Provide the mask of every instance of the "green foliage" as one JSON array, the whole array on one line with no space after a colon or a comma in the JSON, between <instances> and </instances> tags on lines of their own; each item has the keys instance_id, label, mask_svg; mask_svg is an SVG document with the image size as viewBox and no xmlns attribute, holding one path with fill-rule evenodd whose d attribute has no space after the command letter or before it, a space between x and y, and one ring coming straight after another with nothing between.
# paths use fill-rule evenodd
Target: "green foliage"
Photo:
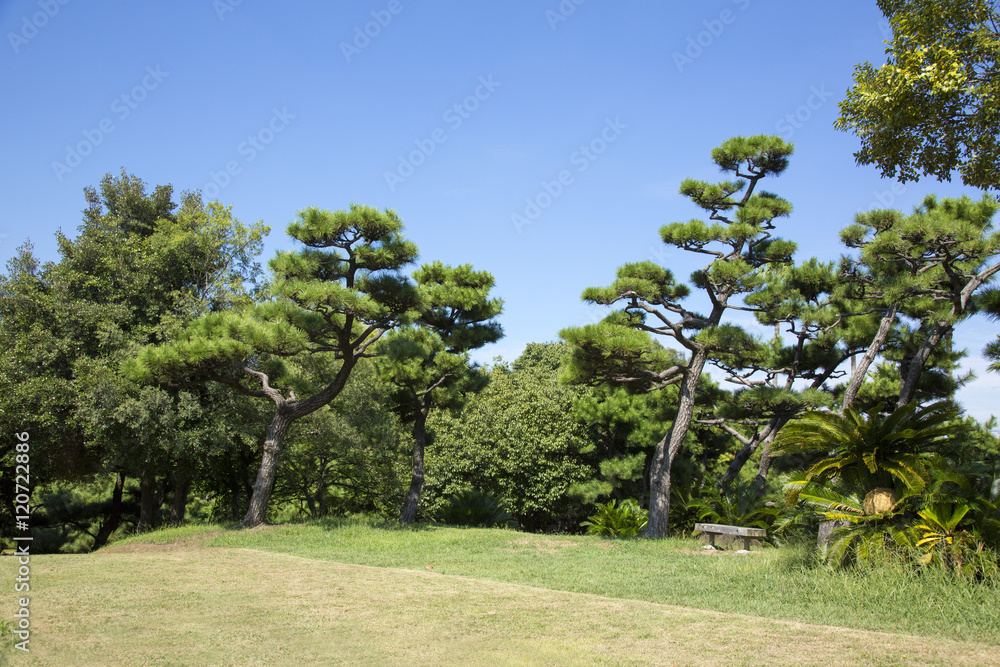
<instances>
[{"instance_id":1,"label":"green foliage","mask_svg":"<svg viewBox=\"0 0 1000 667\"><path fill-rule=\"evenodd\" d=\"M996 110L998 98L996 75L1000 45L997 5L991 0L879 0L879 5L891 25L893 35L887 46L887 62L878 67L866 62L855 67L854 85L840 104L841 114L834 127L857 134L863 146L855 155L858 164L875 164L884 176L909 181L927 174L948 181L956 168L965 184L981 188L997 188L1000 169L1000 149L996 137Z\"/></svg>"},{"instance_id":2,"label":"green foliage","mask_svg":"<svg viewBox=\"0 0 1000 667\"><path fill-rule=\"evenodd\" d=\"M414 275L420 298L420 314L413 325L400 328L387 334L379 346L380 357L376 361L381 377L396 387L393 398L397 410L406 421L415 421L416 415L437 408L453 409L460 407L468 394L482 387L485 379L469 361L468 352L498 340L503 336L502 329L495 319L502 311L502 301L489 296L495 280L488 272L474 272L470 264L453 268L436 262L422 266Z\"/></svg>"},{"instance_id":3,"label":"green foliage","mask_svg":"<svg viewBox=\"0 0 1000 667\"><path fill-rule=\"evenodd\" d=\"M597 506L597 513L588 517L587 521L581 522L580 526L587 526L587 534L615 538L637 538L647 525L649 512L641 508L636 500L628 499L618 503L613 499L608 502Z\"/></svg>"},{"instance_id":4,"label":"green foliage","mask_svg":"<svg viewBox=\"0 0 1000 667\"><path fill-rule=\"evenodd\" d=\"M94 480L72 483L55 483L38 486L33 494L38 506L32 513L32 553L84 553L91 550L96 536L110 509L111 502L110 498L114 483L113 476L95 476ZM138 512L137 491L136 485L130 485L125 492L125 520L118 532L123 533L134 529Z\"/></svg>"},{"instance_id":5,"label":"green foliage","mask_svg":"<svg viewBox=\"0 0 1000 667\"><path fill-rule=\"evenodd\" d=\"M979 296L977 305L988 317L994 321L1000 320L1000 288L991 288L982 292ZM985 346L983 353L984 357L991 362L987 369L992 371L1000 372L1000 335L998 335L996 340L992 341Z\"/></svg>"},{"instance_id":6,"label":"green foliage","mask_svg":"<svg viewBox=\"0 0 1000 667\"><path fill-rule=\"evenodd\" d=\"M630 316L616 311L600 323L565 329L559 332L560 337L569 345L569 352L563 361L563 368L560 379L567 384L583 384L598 385L605 382L615 385L632 385L636 391L655 386L671 375L658 369L677 368L684 360L674 351L665 349L645 332L629 327Z\"/></svg>"},{"instance_id":7,"label":"green foliage","mask_svg":"<svg viewBox=\"0 0 1000 667\"><path fill-rule=\"evenodd\" d=\"M355 370L344 391L327 406L295 422L289 431L286 450L273 494L277 507L288 515L317 518L362 513L388 518L397 512L403 495L407 433L399 418L393 414L389 388L379 380L371 363L364 360ZM304 375L315 375L319 369L304 367L299 371Z\"/></svg>"},{"instance_id":8,"label":"green foliage","mask_svg":"<svg viewBox=\"0 0 1000 667\"><path fill-rule=\"evenodd\" d=\"M875 409L866 414L847 409L843 415L812 411L785 426L778 435L772 451L775 455L798 454L812 454L820 457L804 471L805 480L822 482L835 476L867 491L879 487L922 490L930 480L925 458L950 437L960 436L965 430L965 426L953 422L957 415L952 405L939 403L921 408L912 403L884 416Z\"/></svg>"},{"instance_id":9,"label":"green foliage","mask_svg":"<svg viewBox=\"0 0 1000 667\"><path fill-rule=\"evenodd\" d=\"M443 507L437 512L437 520L444 524L489 528L497 527L518 528L518 523L509 512L501 509L500 502L497 498L488 492L470 489L461 491L453 495Z\"/></svg>"},{"instance_id":10,"label":"green foliage","mask_svg":"<svg viewBox=\"0 0 1000 667\"><path fill-rule=\"evenodd\" d=\"M262 439L263 455L244 526L255 526L264 521L289 424L324 407L342 391L358 361L374 353L370 348L389 330L414 320L419 302L418 290L399 270L416 259L417 247L402 236L402 222L395 212L353 204L347 212L307 208L300 212L298 221L288 226L288 233L307 247L296 251L279 251L270 264L274 277L266 300L241 310L207 314L174 335L166 344L145 346L126 367L130 376L139 381L200 385L210 381L221 383L247 396L269 400L275 406L271 423ZM307 355L325 370L304 384L296 362ZM311 385L300 400L296 388Z\"/></svg>"},{"instance_id":11,"label":"green foliage","mask_svg":"<svg viewBox=\"0 0 1000 667\"><path fill-rule=\"evenodd\" d=\"M1000 335L997 339L989 343L988 343L984 349L983 354L991 362L987 369L991 371L1000 372Z\"/></svg>"},{"instance_id":12,"label":"green foliage","mask_svg":"<svg viewBox=\"0 0 1000 667\"><path fill-rule=\"evenodd\" d=\"M558 363L564 349L556 345L530 344L512 367L498 365L488 370L489 384L454 415L443 411L431 415L427 423L434 436L428 445L424 512L431 516L447 498L462 489L477 488L495 495L526 530L555 529L572 526L578 507L569 494L569 489L576 483L591 479L594 473L589 461L594 445L589 433L572 418L573 403L584 390L559 385L557 381Z\"/></svg>"},{"instance_id":13,"label":"green foliage","mask_svg":"<svg viewBox=\"0 0 1000 667\"><path fill-rule=\"evenodd\" d=\"M146 387L122 371L122 364L138 347L163 340L197 315L247 304L258 292L262 272L254 260L269 229L261 223L246 226L232 216L231 210L214 203L205 205L197 194L185 193L178 208L170 186L157 186L151 194L144 182L123 171L120 176L105 175L98 188L84 188L87 205L76 238L57 234L60 261L41 265L26 246L8 266L9 275L0 278L0 390L0 414L32 435L32 473L48 485L40 513L54 522L45 531L46 549L74 550L93 543L112 507L106 498L93 498L89 482L110 472L134 478L143 474L164 481L198 476L203 458L231 445L240 430L239 409L211 391ZM123 522L134 521L134 505L125 503ZM78 483L78 488L58 486L62 482ZM102 494L113 488L102 484Z\"/></svg>"},{"instance_id":14,"label":"green foliage","mask_svg":"<svg viewBox=\"0 0 1000 667\"><path fill-rule=\"evenodd\" d=\"M783 429L778 439L782 454L812 451L824 457L811 466L786 478L785 488L790 502L802 501L814 510L822 520L840 522L822 556L835 565L871 566L890 560L914 568L934 563L957 575L997 581L1000 540L1000 513L995 503L979 494L990 486L992 475L981 478L982 466L978 461L969 462L969 452L982 447L961 442L983 438L970 424L956 419L955 410L941 403L917 410L911 404L884 416L871 412L865 417L849 410L843 415L809 415Z\"/></svg>"},{"instance_id":15,"label":"green foliage","mask_svg":"<svg viewBox=\"0 0 1000 667\"><path fill-rule=\"evenodd\" d=\"M470 363L469 351L499 340L504 333L495 318L502 312L502 301L489 296L495 280L489 273L473 271L470 264L453 268L436 262L422 266L415 274L420 304L418 317L414 325L400 328L388 334L378 347L379 357L376 362L381 377L393 386L392 398L394 410L407 422L412 423L413 443L413 465L410 486L401 511L401 522L408 523L415 521L424 479L424 454L427 440L426 419L434 409L459 409L469 395L482 389L488 380L476 365Z\"/></svg>"},{"instance_id":16,"label":"green foliage","mask_svg":"<svg viewBox=\"0 0 1000 667\"><path fill-rule=\"evenodd\" d=\"M414 286L397 271L417 257L416 245L402 237L402 223L396 212L352 204L349 211L328 211L310 207L300 212L298 221L289 225L288 233L307 247L298 251L279 251L270 264L275 277L270 289L271 299L243 310L215 313L204 316L176 334L167 345L147 347L128 368L132 375L146 381L167 379L197 381L214 378L251 391L245 371L261 354L286 357L332 351L340 358L352 358L377 339L376 334L413 319L418 301Z\"/></svg>"},{"instance_id":17,"label":"green foliage","mask_svg":"<svg viewBox=\"0 0 1000 667\"><path fill-rule=\"evenodd\" d=\"M706 315L688 310L682 303L691 290L676 281L671 271L650 262L628 263L618 269L615 281L609 287L585 289L583 299L592 303L619 306L620 310L598 325L561 331L559 335L573 346L565 377L570 382L593 384L608 382L614 385L634 383L637 388L655 390L677 383L680 389L676 415L650 469L651 515L647 532L661 538L668 533L670 469L689 432L701 375L707 362L716 364L731 373L751 365L753 371L768 360L769 348L738 326L721 321L726 310L766 286L769 273L790 262L796 244L774 236L775 221L790 214L792 205L774 194L758 190L760 180L783 173L794 147L776 136L731 137L711 152L713 161L737 180L710 183L694 179L683 180L679 191L704 212L708 219L669 223L660 228L662 242L686 251L709 256L709 264L691 274L690 283L706 294L712 310ZM615 330L627 328L671 338L686 350L687 360L659 353L656 345L642 337Z\"/></svg>"},{"instance_id":18,"label":"green foliage","mask_svg":"<svg viewBox=\"0 0 1000 667\"><path fill-rule=\"evenodd\" d=\"M845 244L860 251L856 259L844 258L840 267L849 309L858 313L877 308L878 317L851 317L845 336L870 349L854 372L851 387L858 387L876 351L899 368L879 369L881 386L865 389L861 402L869 406L896 388L895 405L949 397L967 378L953 376L963 352L952 349L950 332L976 310L979 299L975 294L1000 266L993 263L1000 252L1000 235L993 229L992 218L999 204L988 196L977 202L967 198L941 199L928 195L909 217L897 211L872 211L856 215L856 223L841 232ZM897 314L906 315L907 324L896 322ZM844 400L852 405L850 394Z\"/></svg>"},{"instance_id":19,"label":"green foliage","mask_svg":"<svg viewBox=\"0 0 1000 667\"><path fill-rule=\"evenodd\" d=\"M699 497L689 501L688 506L697 509L699 520L719 524L770 529L780 513L780 509L767 502L764 493L764 483L758 480L751 482L736 482L720 489L711 485L702 489Z\"/></svg>"}]
</instances>

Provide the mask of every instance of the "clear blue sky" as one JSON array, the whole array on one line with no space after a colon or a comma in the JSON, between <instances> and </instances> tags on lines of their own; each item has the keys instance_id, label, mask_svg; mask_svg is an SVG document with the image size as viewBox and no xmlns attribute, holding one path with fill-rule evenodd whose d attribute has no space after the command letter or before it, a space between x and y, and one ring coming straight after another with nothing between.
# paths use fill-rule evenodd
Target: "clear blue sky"
<instances>
[{"instance_id":1,"label":"clear blue sky","mask_svg":"<svg viewBox=\"0 0 1000 667\"><path fill-rule=\"evenodd\" d=\"M883 62L886 25L873 0L822 2L739 0L672 2L385 0L268 3L250 0L164 2L0 1L0 65L5 89L0 150L0 258L5 262L28 237L42 259L55 259L55 230L74 235L84 204L82 190L124 167L151 185L170 183L179 191L199 188L232 208L245 223L262 219L273 228L264 257L293 246L283 229L303 207L346 208L352 201L397 210L426 262L467 263L494 273L504 305L505 340L481 352L478 359L515 358L527 342L556 340L560 328L591 322L604 314L578 300L584 287L610 283L617 265L653 258L685 277L697 264L658 242L658 227L700 213L676 191L683 177L718 178L709 151L731 135L772 133L794 142L797 148L786 174L766 187L794 203L782 233L799 243L799 258L833 259L843 252L836 234L860 211L883 206L908 210L927 193L980 196L975 191L930 180L902 187L854 164L857 139L831 127L857 62ZM971 352L966 364L981 378L959 396L970 413L983 419L996 410L1000 376L985 372L980 350L995 334L997 325L979 318L963 324L955 339Z\"/></svg>"}]
</instances>

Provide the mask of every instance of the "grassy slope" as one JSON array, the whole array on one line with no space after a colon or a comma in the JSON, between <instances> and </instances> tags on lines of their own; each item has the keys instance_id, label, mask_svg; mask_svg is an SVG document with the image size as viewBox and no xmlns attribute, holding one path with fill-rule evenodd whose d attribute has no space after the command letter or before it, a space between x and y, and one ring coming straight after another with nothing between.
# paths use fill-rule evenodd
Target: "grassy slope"
<instances>
[{"instance_id":1,"label":"grassy slope","mask_svg":"<svg viewBox=\"0 0 1000 667\"><path fill-rule=\"evenodd\" d=\"M858 628L1000 643L1000 591L976 585L962 585L933 576L915 577L898 572L879 571L863 576L808 567L801 552L769 549L744 555L704 553L694 541L611 541L585 536L544 536L504 531L435 527L412 530L388 529L357 523L332 522L324 524L278 526L261 531L223 533L212 544L274 551L323 560L386 567L421 569L431 566L435 572L563 590L757 616Z\"/></svg>"},{"instance_id":2,"label":"grassy slope","mask_svg":"<svg viewBox=\"0 0 1000 667\"><path fill-rule=\"evenodd\" d=\"M923 589L939 600L919 599L923 615L907 608L919 594L917 582L905 582L895 600L864 601L862 584L837 587L838 575L798 572L796 563L773 550L743 556L688 553L691 543L613 543L595 539L540 536L500 531L446 529L386 530L364 525L336 526L330 524L208 534L201 528L156 533L89 556L37 556L32 559L32 655L12 655L14 664L582 664L1000 664L998 602L959 588L948 595L978 606L965 622L947 619L955 600L942 598L941 589ZM820 623L864 627L895 618L894 632L925 634L919 637L826 627ZM13 577L13 558L0 558L0 578ZM3 617L10 618L14 602L3 599ZM778 615L810 623L767 620ZM683 603L715 612L674 607ZM945 639L955 632L964 642Z\"/></svg>"}]
</instances>

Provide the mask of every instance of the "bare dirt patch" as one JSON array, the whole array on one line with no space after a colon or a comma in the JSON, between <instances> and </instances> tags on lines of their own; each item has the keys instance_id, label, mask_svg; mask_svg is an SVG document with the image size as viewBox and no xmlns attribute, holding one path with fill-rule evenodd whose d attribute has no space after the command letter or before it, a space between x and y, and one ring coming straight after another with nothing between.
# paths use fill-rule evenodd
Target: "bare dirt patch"
<instances>
[{"instance_id":1,"label":"bare dirt patch","mask_svg":"<svg viewBox=\"0 0 1000 667\"><path fill-rule=\"evenodd\" d=\"M159 543L155 542L129 542L112 544L100 550L100 553L156 553L207 548L207 543L224 531L210 531L197 534L189 537L177 538L172 541Z\"/></svg>"}]
</instances>

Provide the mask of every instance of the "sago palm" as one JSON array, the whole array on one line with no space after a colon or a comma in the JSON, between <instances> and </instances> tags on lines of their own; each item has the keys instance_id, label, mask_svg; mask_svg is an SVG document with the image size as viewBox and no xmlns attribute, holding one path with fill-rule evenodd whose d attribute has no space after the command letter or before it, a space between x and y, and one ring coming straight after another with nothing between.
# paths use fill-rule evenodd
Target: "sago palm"
<instances>
[{"instance_id":1,"label":"sago palm","mask_svg":"<svg viewBox=\"0 0 1000 667\"><path fill-rule=\"evenodd\" d=\"M903 520L904 514L919 496L914 490L907 490L875 510L865 500L865 491L841 479L829 480L822 484L809 480L803 472L791 474L786 478L784 488L789 497L802 500L820 520L837 522L841 527L834 530L831 541L822 548L823 560L838 566L850 563L875 563L889 549L896 547L913 547L912 542ZM789 512L790 520L798 516Z\"/></svg>"},{"instance_id":2,"label":"sago palm","mask_svg":"<svg viewBox=\"0 0 1000 667\"><path fill-rule=\"evenodd\" d=\"M839 478L855 488L869 490L885 488L921 490L929 480L929 473L922 458L933 451L947 438L960 435L964 426L953 421L957 415L953 407L942 402L922 408L908 404L887 415L880 414L876 409L863 414L848 408L841 414L816 411L808 412L801 418L786 425L777 436L774 447L775 454L804 454L822 457L805 470L805 480L821 483L832 478Z\"/></svg>"}]
</instances>

